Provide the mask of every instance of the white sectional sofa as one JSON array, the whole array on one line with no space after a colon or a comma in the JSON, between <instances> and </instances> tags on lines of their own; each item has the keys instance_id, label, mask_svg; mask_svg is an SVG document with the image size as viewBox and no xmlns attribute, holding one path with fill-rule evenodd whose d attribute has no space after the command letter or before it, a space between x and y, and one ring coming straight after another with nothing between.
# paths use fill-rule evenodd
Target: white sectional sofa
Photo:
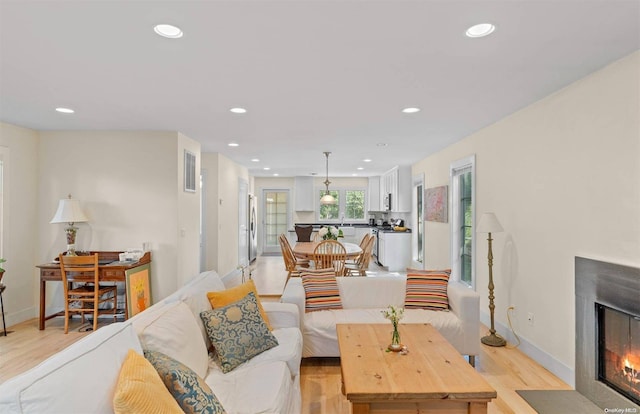
<instances>
[{"instance_id":1,"label":"white sectional sofa","mask_svg":"<svg viewBox=\"0 0 640 414\"><path fill-rule=\"evenodd\" d=\"M169 355L191 368L204 379L228 413L249 414L263 413L284 414L298 414L301 406L300 379L300 366L302 347L298 309L290 304L267 302L263 303L279 345L262 353L226 374L207 355L208 338L199 316L201 311L211 309L205 293L225 289L222 279L214 272L204 272L169 297L145 311L126 321L102 327L28 371L0 384L0 413L114 413L112 403L120 368L130 348L142 354L143 348L156 349Z\"/></svg>"},{"instance_id":2,"label":"white sectional sofa","mask_svg":"<svg viewBox=\"0 0 640 414\"><path fill-rule=\"evenodd\" d=\"M303 334L303 357L340 357L335 324L342 323L391 323L383 317L381 311L391 306L404 307L406 284L406 276L387 276L369 277L340 277L336 278L343 309L314 311L305 313L305 292L300 278L291 278L287 284L280 302L295 304L301 312L300 327ZM439 311L420 309L405 309L404 316L400 323L430 323L463 355L468 355L473 365L480 350L479 331L480 327L479 314L479 295L459 282L450 281L447 290L450 311Z\"/></svg>"}]
</instances>

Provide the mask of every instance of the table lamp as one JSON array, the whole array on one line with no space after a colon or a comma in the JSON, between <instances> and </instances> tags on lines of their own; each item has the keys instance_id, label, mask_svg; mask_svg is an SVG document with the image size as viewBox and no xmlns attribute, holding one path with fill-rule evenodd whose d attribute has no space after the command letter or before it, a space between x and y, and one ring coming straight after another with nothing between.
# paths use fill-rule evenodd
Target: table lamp
<instances>
[{"instance_id":1,"label":"table lamp","mask_svg":"<svg viewBox=\"0 0 640 414\"><path fill-rule=\"evenodd\" d=\"M65 229L67 244L67 250L66 254L72 256L76 256L75 246L76 234L78 228L74 226L74 223L83 222L87 222L88 219L82 210L79 201L71 198L71 194L70 193L67 199L62 199L59 201L58 208L50 223L68 223L69 226Z\"/></svg>"},{"instance_id":2,"label":"table lamp","mask_svg":"<svg viewBox=\"0 0 640 414\"><path fill-rule=\"evenodd\" d=\"M494 301L494 287L492 270L493 264L492 241L491 233L503 232L503 229L494 213L484 213L481 217L476 232L479 233L488 233L488 254L489 282L488 286L489 292L489 301L490 319L491 325L490 330L490 334L481 338L481 342L486 345L497 347L506 345L505 339L497 335L494 325L494 312L495 308Z\"/></svg>"}]
</instances>

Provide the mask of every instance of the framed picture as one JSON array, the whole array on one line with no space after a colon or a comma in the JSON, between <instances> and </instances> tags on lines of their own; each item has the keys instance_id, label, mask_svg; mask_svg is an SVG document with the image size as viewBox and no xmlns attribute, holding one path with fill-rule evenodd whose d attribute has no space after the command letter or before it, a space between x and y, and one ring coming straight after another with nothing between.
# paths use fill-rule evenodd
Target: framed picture
<instances>
[{"instance_id":1,"label":"framed picture","mask_svg":"<svg viewBox=\"0 0 640 414\"><path fill-rule=\"evenodd\" d=\"M430 188L425 190L425 221L448 223L448 186L439 186L441 187Z\"/></svg>"},{"instance_id":2,"label":"framed picture","mask_svg":"<svg viewBox=\"0 0 640 414\"><path fill-rule=\"evenodd\" d=\"M146 264L128 270L125 272L126 280L126 286L128 317L129 318L143 311L151 305L150 264Z\"/></svg>"},{"instance_id":3,"label":"framed picture","mask_svg":"<svg viewBox=\"0 0 640 414\"><path fill-rule=\"evenodd\" d=\"M184 150L184 192L196 192L196 155L188 150Z\"/></svg>"}]
</instances>

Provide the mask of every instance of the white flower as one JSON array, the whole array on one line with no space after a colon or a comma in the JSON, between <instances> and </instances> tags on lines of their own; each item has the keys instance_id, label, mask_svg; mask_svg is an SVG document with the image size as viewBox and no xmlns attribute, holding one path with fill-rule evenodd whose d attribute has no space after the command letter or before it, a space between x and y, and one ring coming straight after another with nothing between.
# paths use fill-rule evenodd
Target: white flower
<instances>
[{"instance_id":1,"label":"white flower","mask_svg":"<svg viewBox=\"0 0 640 414\"><path fill-rule=\"evenodd\" d=\"M404 310L403 308L397 308L391 305L387 310L382 310L383 316L387 319L389 319L395 326L401 320L403 316Z\"/></svg>"},{"instance_id":2,"label":"white flower","mask_svg":"<svg viewBox=\"0 0 640 414\"><path fill-rule=\"evenodd\" d=\"M323 237L327 234L328 230L326 227L322 227L321 229L320 227L319 234L322 238Z\"/></svg>"}]
</instances>

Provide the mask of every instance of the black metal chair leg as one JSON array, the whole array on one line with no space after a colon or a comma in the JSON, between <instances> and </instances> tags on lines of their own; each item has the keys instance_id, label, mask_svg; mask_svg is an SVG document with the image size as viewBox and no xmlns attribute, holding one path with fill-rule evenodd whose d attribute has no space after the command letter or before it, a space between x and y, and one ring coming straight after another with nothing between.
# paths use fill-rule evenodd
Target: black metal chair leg
<instances>
[{"instance_id":1,"label":"black metal chair leg","mask_svg":"<svg viewBox=\"0 0 640 414\"><path fill-rule=\"evenodd\" d=\"M2 296L2 291L0 291L0 304L2 315L3 326L4 334L5 338L7 335L6 325L4 311Z\"/></svg>"}]
</instances>

